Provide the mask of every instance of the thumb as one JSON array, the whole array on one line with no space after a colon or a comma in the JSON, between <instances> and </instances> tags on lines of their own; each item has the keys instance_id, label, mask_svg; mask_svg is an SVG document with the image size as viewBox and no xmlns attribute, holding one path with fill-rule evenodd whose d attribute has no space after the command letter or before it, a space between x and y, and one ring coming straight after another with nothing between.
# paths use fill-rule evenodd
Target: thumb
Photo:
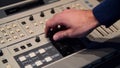
<instances>
[{"instance_id":1,"label":"thumb","mask_svg":"<svg viewBox=\"0 0 120 68\"><path fill-rule=\"evenodd\" d=\"M71 35L71 30L69 29L67 30L60 31L54 34L53 38L55 41L65 37L70 37Z\"/></svg>"}]
</instances>

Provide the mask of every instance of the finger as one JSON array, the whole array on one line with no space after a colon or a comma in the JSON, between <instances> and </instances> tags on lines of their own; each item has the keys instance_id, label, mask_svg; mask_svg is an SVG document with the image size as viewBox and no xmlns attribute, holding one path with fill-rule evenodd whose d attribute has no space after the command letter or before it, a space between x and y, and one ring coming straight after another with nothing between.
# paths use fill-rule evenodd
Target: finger
<instances>
[{"instance_id":1,"label":"finger","mask_svg":"<svg viewBox=\"0 0 120 68\"><path fill-rule=\"evenodd\" d=\"M45 34L47 34L49 30L50 29L52 28L50 27L49 24L50 23L52 22L50 18L46 23L45 26Z\"/></svg>"},{"instance_id":2,"label":"finger","mask_svg":"<svg viewBox=\"0 0 120 68\"><path fill-rule=\"evenodd\" d=\"M61 17L60 14L56 14L56 15L52 17L54 18L52 18L46 22L45 30L45 34L47 34L48 30L51 30L49 29L53 28L58 25L62 23Z\"/></svg>"},{"instance_id":3,"label":"finger","mask_svg":"<svg viewBox=\"0 0 120 68\"><path fill-rule=\"evenodd\" d=\"M60 31L56 33L55 34L53 37L53 38L55 41L66 37L70 37L71 35L71 29L67 29L67 30Z\"/></svg>"}]
</instances>

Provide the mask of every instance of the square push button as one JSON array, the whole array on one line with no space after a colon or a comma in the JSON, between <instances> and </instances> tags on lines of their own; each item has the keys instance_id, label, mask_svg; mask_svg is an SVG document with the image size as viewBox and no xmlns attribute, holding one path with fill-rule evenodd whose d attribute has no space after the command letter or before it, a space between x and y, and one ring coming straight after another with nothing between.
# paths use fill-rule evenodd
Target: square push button
<instances>
[{"instance_id":1,"label":"square push button","mask_svg":"<svg viewBox=\"0 0 120 68\"><path fill-rule=\"evenodd\" d=\"M40 49L39 52L41 54L45 53L46 52L45 49Z\"/></svg>"},{"instance_id":2,"label":"square push button","mask_svg":"<svg viewBox=\"0 0 120 68\"><path fill-rule=\"evenodd\" d=\"M52 58L51 57L47 57L45 58L46 62L48 62L52 61Z\"/></svg>"},{"instance_id":3,"label":"square push button","mask_svg":"<svg viewBox=\"0 0 120 68\"><path fill-rule=\"evenodd\" d=\"M1 61L4 63L4 64L8 62L8 61L9 60L5 59Z\"/></svg>"},{"instance_id":4,"label":"square push button","mask_svg":"<svg viewBox=\"0 0 120 68\"><path fill-rule=\"evenodd\" d=\"M27 46L30 47L33 45L30 43L28 43Z\"/></svg>"},{"instance_id":5,"label":"square push button","mask_svg":"<svg viewBox=\"0 0 120 68\"><path fill-rule=\"evenodd\" d=\"M20 50L17 48L15 48L14 51L17 52Z\"/></svg>"},{"instance_id":6,"label":"square push button","mask_svg":"<svg viewBox=\"0 0 120 68\"><path fill-rule=\"evenodd\" d=\"M37 55L33 52L28 55L31 57L31 58L36 56Z\"/></svg>"},{"instance_id":7,"label":"square push button","mask_svg":"<svg viewBox=\"0 0 120 68\"><path fill-rule=\"evenodd\" d=\"M21 56L20 58L19 56L19 59L21 62L26 60L26 57L25 56Z\"/></svg>"},{"instance_id":8,"label":"square push button","mask_svg":"<svg viewBox=\"0 0 120 68\"><path fill-rule=\"evenodd\" d=\"M24 46L19 47L22 49L26 49L26 47Z\"/></svg>"},{"instance_id":9,"label":"square push button","mask_svg":"<svg viewBox=\"0 0 120 68\"><path fill-rule=\"evenodd\" d=\"M32 65L28 64L30 65L26 65L25 68L33 68Z\"/></svg>"},{"instance_id":10,"label":"square push button","mask_svg":"<svg viewBox=\"0 0 120 68\"><path fill-rule=\"evenodd\" d=\"M37 61L34 63L38 66L42 65L43 63L41 61Z\"/></svg>"}]
</instances>

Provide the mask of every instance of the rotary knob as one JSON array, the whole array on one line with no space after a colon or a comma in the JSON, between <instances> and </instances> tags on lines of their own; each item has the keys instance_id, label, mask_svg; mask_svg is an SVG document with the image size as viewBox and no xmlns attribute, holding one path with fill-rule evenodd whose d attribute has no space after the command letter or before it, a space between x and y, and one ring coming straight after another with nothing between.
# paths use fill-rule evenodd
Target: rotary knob
<instances>
[{"instance_id":1,"label":"rotary knob","mask_svg":"<svg viewBox=\"0 0 120 68\"><path fill-rule=\"evenodd\" d=\"M34 19L32 15L29 17L30 22L31 21L35 20Z\"/></svg>"},{"instance_id":2,"label":"rotary knob","mask_svg":"<svg viewBox=\"0 0 120 68\"><path fill-rule=\"evenodd\" d=\"M37 36L35 40L36 42L40 42L40 37Z\"/></svg>"},{"instance_id":3,"label":"rotary knob","mask_svg":"<svg viewBox=\"0 0 120 68\"><path fill-rule=\"evenodd\" d=\"M40 17L44 17L45 16L43 11L41 11Z\"/></svg>"},{"instance_id":4,"label":"rotary knob","mask_svg":"<svg viewBox=\"0 0 120 68\"><path fill-rule=\"evenodd\" d=\"M3 56L3 53L1 49L0 52L0 56Z\"/></svg>"},{"instance_id":5,"label":"rotary knob","mask_svg":"<svg viewBox=\"0 0 120 68\"><path fill-rule=\"evenodd\" d=\"M51 14L54 14L55 12L54 8L51 9Z\"/></svg>"}]
</instances>

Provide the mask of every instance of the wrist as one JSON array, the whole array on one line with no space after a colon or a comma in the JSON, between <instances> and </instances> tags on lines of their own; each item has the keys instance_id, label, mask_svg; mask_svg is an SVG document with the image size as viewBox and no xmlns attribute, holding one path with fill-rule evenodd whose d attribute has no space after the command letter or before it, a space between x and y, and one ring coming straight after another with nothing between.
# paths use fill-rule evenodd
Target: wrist
<instances>
[{"instance_id":1,"label":"wrist","mask_svg":"<svg viewBox=\"0 0 120 68\"><path fill-rule=\"evenodd\" d=\"M88 17L90 20L91 25L92 23L93 28L95 28L99 26L100 24L94 15L92 11L93 10L88 10Z\"/></svg>"}]
</instances>

